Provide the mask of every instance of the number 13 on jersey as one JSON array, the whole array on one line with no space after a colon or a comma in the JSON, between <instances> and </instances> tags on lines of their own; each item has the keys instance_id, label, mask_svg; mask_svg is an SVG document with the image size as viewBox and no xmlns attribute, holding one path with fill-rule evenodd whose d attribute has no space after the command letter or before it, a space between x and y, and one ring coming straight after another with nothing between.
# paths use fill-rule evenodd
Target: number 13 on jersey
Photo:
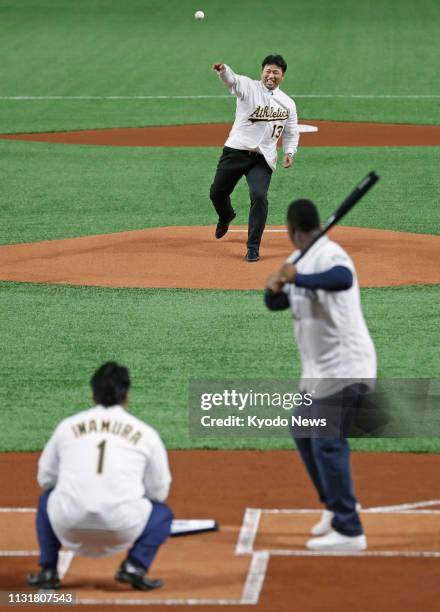
<instances>
[{"instance_id":1,"label":"number 13 on jersey","mask_svg":"<svg viewBox=\"0 0 440 612\"><path fill-rule=\"evenodd\" d=\"M275 138L277 140L279 139L283 131L284 127L283 125L275 124L274 125L272 131L271 138Z\"/></svg>"}]
</instances>

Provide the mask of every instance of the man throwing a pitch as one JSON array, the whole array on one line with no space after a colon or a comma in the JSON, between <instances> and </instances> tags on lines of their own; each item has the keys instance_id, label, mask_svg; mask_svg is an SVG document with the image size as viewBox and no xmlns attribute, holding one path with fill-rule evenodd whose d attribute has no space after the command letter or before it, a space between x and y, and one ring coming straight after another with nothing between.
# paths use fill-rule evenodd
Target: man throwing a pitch
<instances>
[{"instance_id":1,"label":"man throwing a pitch","mask_svg":"<svg viewBox=\"0 0 440 612\"><path fill-rule=\"evenodd\" d=\"M367 544L358 512L359 508L353 489L350 464L350 450L346 437L357 415L363 396L374 386L376 375L376 352L361 310L359 287L353 262L344 250L325 235L314 243L296 266L294 262L298 251L294 252L282 267L267 280L265 298L266 304L270 310L292 309L294 328L302 363L301 390L312 394L313 406L303 410L302 416L320 416L336 425L321 434L316 428L303 436L292 430L297 447L320 500L325 509L320 520L312 529L313 538L307 542L307 548L317 551L360 551L366 549ZM289 236L300 252L305 250L321 231L318 210L310 200L296 200L289 205L287 217Z\"/></svg>"},{"instance_id":2,"label":"man throwing a pitch","mask_svg":"<svg viewBox=\"0 0 440 612\"><path fill-rule=\"evenodd\" d=\"M246 261L255 262L260 259L259 250L268 212L268 204L267 195L273 171L276 167L278 141L282 136L284 152L283 167L288 168L292 165L298 142L297 115L294 101L278 88L284 78L287 67L285 60L279 55L269 55L263 60L261 80L257 81L244 76L236 75L228 65L216 62L212 67L237 100L235 121L224 147L210 191L210 198L218 215L218 222L215 233L217 239L222 238L228 231L229 225L236 215L231 203L230 196L239 180L245 175L249 187L250 204Z\"/></svg>"}]
</instances>

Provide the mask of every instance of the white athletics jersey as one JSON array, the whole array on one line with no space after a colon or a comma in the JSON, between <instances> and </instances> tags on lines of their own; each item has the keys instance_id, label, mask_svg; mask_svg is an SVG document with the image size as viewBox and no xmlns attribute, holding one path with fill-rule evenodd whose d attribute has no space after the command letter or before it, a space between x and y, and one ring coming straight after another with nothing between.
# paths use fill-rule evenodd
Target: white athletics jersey
<instances>
[{"instance_id":1,"label":"white athletics jersey","mask_svg":"<svg viewBox=\"0 0 440 612\"><path fill-rule=\"evenodd\" d=\"M336 379L350 379L354 382L364 382L371 387L376 377L376 352L362 313L359 287L354 264L342 247L324 236L317 242L297 264L297 272L304 274L311 274L324 272L339 264L350 269L353 275L353 285L347 290L337 291L313 290L297 287L293 284L286 285L285 290L292 308L294 329L302 362L302 388L310 392L313 386L317 397L329 395L338 391L346 385L346 381L339 381ZM295 251L288 259L291 263L299 251ZM324 379L321 384L316 385L316 379Z\"/></svg>"},{"instance_id":2,"label":"white athletics jersey","mask_svg":"<svg viewBox=\"0 0 440 612\"><path fill-rule=\"evenodd\" d=\"M152 507L151 501L163 502L168 495L171 479L166 450L157 432L119 406L107 408L99 405L62 420L43 450L38 467L38 482L43 489L55 487L49 498L48 507L49 518L56 534L66 547L84 555L99 556L125 549L137 539L148 521Z\"/></svg>"},{"instance_id":3,"label":"white athletics jersey","mask_svg":"<svg viewBox=\"0 0 440 612\"><path fill-rule=\"evenodd\" d=\"M266 88L263 83L234 73L229 66L225 65L225 72L219 76L237 99L236 113L235 120L225 146L241 150L257 151L263 154L269 166L275 171L277 159L277 143L282 135L284 153L296 154L299 137L295 102L278 88L272 91Z\"/></svg>"}]
</instances>

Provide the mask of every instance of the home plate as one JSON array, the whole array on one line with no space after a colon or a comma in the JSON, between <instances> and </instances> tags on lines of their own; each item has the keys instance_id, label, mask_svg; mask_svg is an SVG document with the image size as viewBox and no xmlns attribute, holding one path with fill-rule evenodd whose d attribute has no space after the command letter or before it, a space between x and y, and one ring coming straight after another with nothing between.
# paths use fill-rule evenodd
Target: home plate
<instances>
[{"instance_id":1,"label":"home plate","mask_svg":"<svg viewBox=\"0 0 440 612\"><path fill-rule=\"evenodd\" d=\"M217 531L219 527L218 523L213 519L174 519L171 526L171 536L173 537L186 535L190 535L212 531Z\"/></svg>"}]
</instances>

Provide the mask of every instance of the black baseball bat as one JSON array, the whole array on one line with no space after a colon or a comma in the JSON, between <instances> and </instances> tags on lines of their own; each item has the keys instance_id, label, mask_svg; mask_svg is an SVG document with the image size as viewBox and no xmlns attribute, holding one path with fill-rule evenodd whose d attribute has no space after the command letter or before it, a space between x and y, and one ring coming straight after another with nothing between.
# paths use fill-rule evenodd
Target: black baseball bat
<instances>
[{"instance_id":1,"label":"black baseball bat","mask_svg":"<svg viewBox=\"0 0 440 612\"><path fill-rule=\"evenodd\" d=\"M356 203L366 194L379 179L378 174L374 171L372 171L362 179L359 183L329 218L325 223L322 229L309 245L302 251L301 251L293 262L295 264L306 254L311 247L351 210Z\"/></svg>"}]
</instances>

